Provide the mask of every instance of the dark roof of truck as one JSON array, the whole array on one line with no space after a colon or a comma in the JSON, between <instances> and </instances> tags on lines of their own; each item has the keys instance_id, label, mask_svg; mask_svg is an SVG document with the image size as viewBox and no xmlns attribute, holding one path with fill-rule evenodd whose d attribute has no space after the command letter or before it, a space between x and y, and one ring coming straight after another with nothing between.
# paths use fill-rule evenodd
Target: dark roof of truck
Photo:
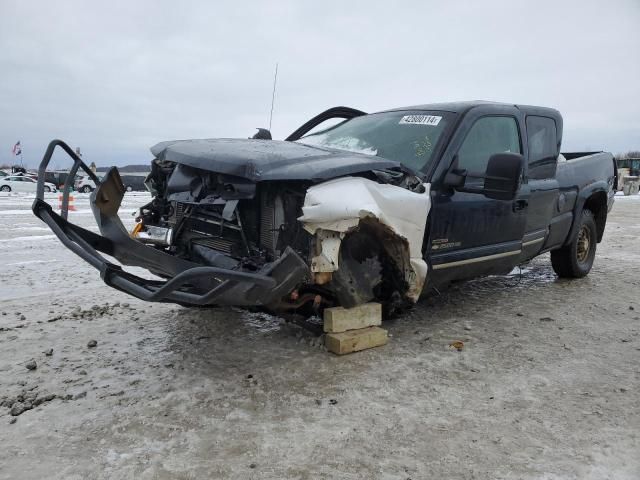
<instances>
[{"instance_id":1,"label":"dark roof of truck","mask_svg":"<svg viewBox=\"0 0 640 480\"><path fill-rule=\"evenodd\" d=\"M552 108L508 103L477 100L465 101L449 102L426 104L403 107L393 108L385 111L420 110L424 110L445 111L454 113L463 114L476 107L483 106L513 106L528 114L532 114L545 115L553 117L561 117L559 112Z\"/></svg>"}]
</instances>

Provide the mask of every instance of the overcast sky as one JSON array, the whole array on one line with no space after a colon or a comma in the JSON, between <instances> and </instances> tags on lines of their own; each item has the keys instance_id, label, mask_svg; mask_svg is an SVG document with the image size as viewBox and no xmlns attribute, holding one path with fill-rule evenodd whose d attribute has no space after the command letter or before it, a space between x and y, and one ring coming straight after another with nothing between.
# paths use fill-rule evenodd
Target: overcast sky
<instances>
[{"instance_id":1,"label":"overcast sky","mask_svg":"<svg viewBox=\"0 0 640 480\"><path fill-rule=\"evenodd\" d=\"M25 161L32 166L38 163L49 140L59 138L81 148L85 159L100 165L146 163L151 157L148 148L158 141L183 138L249 137L256 127L268 126L274 65L280 63L273 124L273 137L282 139L310 117L331 106L346 105L372 112L392 107L442 101L480 99L551 106L561 110L565 120L563 150L603 149L618 152L640 148L640 0L579 1L365 1L265 2L113 1L0 1L0 163L12 161L11 148L18 139L22 142Z\"/></svg>"}]
</instances>

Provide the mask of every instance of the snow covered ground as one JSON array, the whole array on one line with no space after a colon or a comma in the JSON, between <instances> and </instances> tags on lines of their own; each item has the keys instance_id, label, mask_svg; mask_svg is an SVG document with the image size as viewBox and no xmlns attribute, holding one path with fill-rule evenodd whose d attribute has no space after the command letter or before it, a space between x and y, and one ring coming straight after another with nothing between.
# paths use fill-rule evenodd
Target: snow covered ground
<instances>
[{"instance_id":1,"label":"snow covered ground","mask_svg":"<svg viewBox=\"0 0 640 480\"><path fill-rule=\"evenodd\" d=\"M633 202L640 202L640 194L632 195L625 196L622 192L617 192L615 197L616 201L621 201L628 202L626 201Z\"/></svg>"},{"instance_id":2,"label":"snow covered ground","mask_svg":"<svg viewBox=\"0 0 640 480\"><path fill-rule=\"evenodd\" d=\"M102 285L101 279L96 278L95 271L63 246L47 226L33 215L31 208L34 198L34 194L8 194L0 191L0 263L3 267L0 271L0 301L32 296L38 293L61 295L71 286L75 289L86 289L90 290ZM73 193L75 210L69 212L69 219L83 228L99 232L89 205L89 194L81 194ZM149 193L126 193L120 212L121 219L127 228L132 228L137 209L149 201L151 197ZM59 204L58 194L46 194L46 201L57 209ZM29 288L23 289L15 287L24 283Z\"/></svg>"},{"instance_id":3,"label":"snow covered ground","mask_svg":"<svg viewBox=\"0 0 640 480\"><path fill-rule=\"evenodd\" d=\"M171 478L440 479L640 479L640 276L640 197L618 196L591 275L578 281L558 281L546 255L505 277L491 277L461 284L437 297L427 299L401 317L384 323L392 337L388 346L340 358L326 353L317 337L276 317L233 309L188 309L168 304L147 304L105 286L94 269L63 247L30 210L32 196L0 195L0 479ZM70 220L95 230L86 195L79 194ZM121 212L125 225L132 226L133 212L150 198L145 194L126 194ZM448 345L455 340L465 342L461 353Z\"/></svg>"}]
</instances>

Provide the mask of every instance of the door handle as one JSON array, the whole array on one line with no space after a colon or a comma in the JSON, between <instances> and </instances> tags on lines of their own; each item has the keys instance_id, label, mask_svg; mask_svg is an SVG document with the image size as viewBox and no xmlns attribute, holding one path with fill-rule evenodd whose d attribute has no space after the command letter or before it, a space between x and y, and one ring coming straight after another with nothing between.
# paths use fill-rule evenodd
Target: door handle
<instances>
[{"instance_id":1,"label":"door handle","mask_svg":"<svg viewBox=\"0 0 640 480\"><path fill-rule=\"evenodd\" d=\"M526 200L520 199L522 200L516 200L513 204L513 210L514 212L523 210L527 208L528 206L528 201Z\"/></svg>"}]
</instances>

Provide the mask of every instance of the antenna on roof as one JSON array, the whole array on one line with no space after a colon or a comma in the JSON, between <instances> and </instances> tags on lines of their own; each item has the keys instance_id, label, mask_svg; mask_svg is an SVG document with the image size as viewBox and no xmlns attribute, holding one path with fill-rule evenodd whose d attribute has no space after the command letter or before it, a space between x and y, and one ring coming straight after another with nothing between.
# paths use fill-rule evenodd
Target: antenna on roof
<instances>
[{"instance_id":1,"label":"antenna on roof","mask_svg":"<svg viewBox=\"0 0 640 480\"><path fill-rule=\"evenodd\" d=\"M273 111L274 107L275 95L277 79L278 69L278 63L276 63L275 70L273 87L271 107L269 125L269 131L271 131L272 123Z\"/></svg>"}]
</instances>

